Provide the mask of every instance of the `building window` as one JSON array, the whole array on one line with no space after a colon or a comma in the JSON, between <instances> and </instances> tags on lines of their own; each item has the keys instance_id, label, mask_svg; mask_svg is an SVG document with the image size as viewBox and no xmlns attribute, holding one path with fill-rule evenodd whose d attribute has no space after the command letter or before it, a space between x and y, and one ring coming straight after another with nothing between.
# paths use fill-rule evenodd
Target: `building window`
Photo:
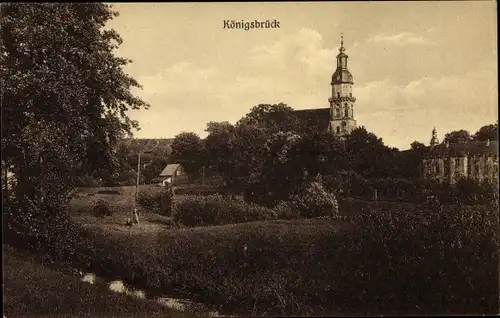
<instances>
[{"instance_id":1,"label":"building window","mask_svg":"<svg viewBox=\"0 0 500 318\"><path fill-rule=\"evenodd\" d=\"M460 166L460 159L459 158L455 158L455 166L458 167Z\"/></svg>"},{"instance_id":2,"label":"building window","mask_svg":"<svg viewBox=\"0 0 500 318\"><path fill-rule=\"evenodd\" d=\"M345 117L349 117L349 113L348 108L345 108L345 115L344 113Z\"/></svg>"},{"instance_id":3,"label":"building window","mask_svg":"<svg viewBox=\"0 0 500 318\"><path fill-rule=\"evenodd\" d=\"M337 134L341 133L340 132L340 128L338 125L336 128Z\"/></svg>"},{"instance_id":4,"label":"building window","mask_svg":"<svg viewBox=\"0 0 500 318\"><path fill-rule=\"evenodd\" d=\"M337 92L337 98L340 98L340 92Z\"/></svg>"},{"instance_id":5,"label":"building window","mask_svg":"<svg viewBox=\"0 0 500 318\"><path fill-rule=\"evenodd\" d=\"M336 108L336 117L340 117L340 109L338 108Z\"/></svg>"}]
</instances>

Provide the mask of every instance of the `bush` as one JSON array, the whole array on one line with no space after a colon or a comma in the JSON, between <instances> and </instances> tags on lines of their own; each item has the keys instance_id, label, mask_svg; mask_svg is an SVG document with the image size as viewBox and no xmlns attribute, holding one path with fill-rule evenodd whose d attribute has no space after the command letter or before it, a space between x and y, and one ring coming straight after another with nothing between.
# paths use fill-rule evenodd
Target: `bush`
<instances>
[{"instance_id":1,"label":"bush","mask_svg":"<svg viewBox=\"0 0 500 318\"><path fill-rule=\"evenodd\" d=\"M211 195L220 194L222 195L228 193L227 189L224 189L220 187L216 187L209 185L189 185L191 186L177 187L176 188L175 193L178 195L195 195L204 196Z\"/></svg>"},{"instance_id":2,"label":"bush","mask_svg":"<svg viewBox=\"0 0 500 318\"><path fill-rule=\"evenodd\" d=\"M292 196L291 202L299 212L300 216L307 218L313 218L323 216L338 217L338 204L335 194L327 192L319 181L313 181L302 192L297 195Z\"/></svg>"},{"instance_id":3,"label":"bush","mask_svg":"<svg viewBox=\"0 0 500 318\"><path fill-rule=\"evenodd\" d=\"M213 195L209 196L187 198L176 205L175 216L176 220L186 226L204 226L241 223L262 220L276 219L276 213L272 210L252 203L248 203L240 199L231 199L225 196L219 195Z\"/></svg>"},{"instance_id":4,"label":"bush","mask_svg":"<svg viewBox=\"0 0 500 318\"><path fill-rule=\"evenodd\" d=\"M279 201L277 205L273 208L276 213L278 219L286 219L284 220L298 219L300 216L299 210L297 208L292 202L288 201Z\"/></svg>"},{"instance_id":5,"label":"bush","mask_svg":"<svg viewBox=\"0 0 500 318\"><path fill-rule=\"evenodd\" d=\"M360 175L353 171L341 171L335 175L329 176L325 176L325 181L326 189L330 192L334 191L342 197L352 197L367 198L372 196L373 189L368 180L367 180Z\"/></svg>"},{"instance_id":6,"label":"bush","mask_svg":"<svg viewBox=\"0 0 500 318\"><path fill-rule=\"evenodd\" d=\"M100 180L95 179L90 177L75 177L73 181L73 185L77 187L99 187L101 184Z\"/></svg>"},{"instance_id":7,"label":"bush","mask_svg":"<svg viewBox=\"0 0 500 318\"><path fill-rule=\"evenodd\" d=\"M174 199L174 195L173 190L171 186L156 188L150 189L146 189L139 192L138 201L139 205L156 213L167 216L171 216L172 212L172 206Z\"/></svg>"},{"instance_id":8,"label":"bush","mask_svg":"<svg viewBox=\"0 0 500 318\"><path fill-rule=\"evenodd\" d=\"M95 193L99 194L116 195L120 195L124 194L122 192L118 190L109 189L105 189L103 190L99 190Z\"/></svg>"},{"instance_id":9,"label":"bush","mask_svg":"<svg viewBox=\"0 0 500 318\"><path fill-rule=\"evenodd\" d=\"M93 212L94 216L103 218L103 217L107 216L111 216L114 212L107 201L100 199L96 201L96 202L93 206Z\"/></svg>"},{"instance_id":10,"label":"bush","mask_svg":"<svg viewBox=\"0 0 500 318\"><path fill-rule=\"evenodd\" d=\"M352 305L361 302L379 309L410 308L416 304L447 314L458 312L484 312L498 306L498 288L498 284L485 283L489 277L498 277L498 211L489 206L442 205L437 201L430 201L423 204L401 204L390 202L364 202L351 200L348 204L343 201L342 210L343 215L347 212L360 228L360 235L352 241L348 251L342 252L350 254L349 258L353 260L348 282L339 286L340 291L349 289L351 285L363 286L363 292L350 301ZM352 211L344 210L347 205Z\"/></svg>"}]
</instances>

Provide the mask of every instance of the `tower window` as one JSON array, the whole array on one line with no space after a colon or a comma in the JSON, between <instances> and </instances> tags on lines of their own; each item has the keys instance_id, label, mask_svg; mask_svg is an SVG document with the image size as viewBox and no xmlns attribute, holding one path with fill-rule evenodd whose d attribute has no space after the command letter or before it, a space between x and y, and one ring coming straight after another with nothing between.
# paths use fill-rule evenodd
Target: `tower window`
<instances>
[{"instance_id":1,"label":"tower window","mask_svg":"<svg viewBox=\"0 0 500 318\"><path fill-rule=\"evenodd\" d=\"M338 108L336 108L336 117L340 117L340 109Z\"/></svg>"},{"instance_id":2,"label":"tower window","mask_svg":"<svg viewBox=\"0 0 500 318\"><path fill-rule=\"evenodd\" d=\"M337 92L337 98L340 98L340 92Z\"/></svg>"},{"instance_id":3,"label":"tower window","mask_svg":"<svg viewBox=\"0 0 500 318\"><path fill-rule=\"evenodd\" d=\"M336 128L337 134L341 133L340 132L340 128L338 125Z\"/></svg>"},{"instance_id":4,"label":"tower window","mask_svg":"<svg viewBox=\"0 0 500 318\"><path fill-rule=\"evenodd\" d=\"M347 107L345 110L345 115L344 113L345 117L347 117L349 116L349 112Z\"/></svg>"},{"instance_id":5,"label":"tower window","mask_svg":"<svg viewBox=\"0 0 500 318\"><path fill-rule=\"evenodd\" d=\"M352 97L352 92L351 93L350 91L349 96Z\"/></svg>"}]
</instances>

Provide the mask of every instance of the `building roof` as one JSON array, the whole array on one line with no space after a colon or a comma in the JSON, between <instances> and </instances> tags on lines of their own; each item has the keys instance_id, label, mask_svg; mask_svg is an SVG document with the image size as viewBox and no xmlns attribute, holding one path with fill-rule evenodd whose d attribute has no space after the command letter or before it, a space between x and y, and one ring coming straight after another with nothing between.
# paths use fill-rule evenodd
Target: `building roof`
<instances>
[{"instance_id":1,"label":"building roof","mask_svg":"<svg viewBox=\"0 0 500 318\"><path fill-rule=\"evenodd\" d=\"M427 157L445 157L464 156L487 155L498 155L498 141L490 141L489 144L485 141L478 141L476 142L454 143L447 145L443 143L430 148L429 152L427 153Z\"/></svg>"},{"instance_id":2,"label":"building roof","mask_svg":"<svg viewBox=\"0 0 500 318\"><path fill-rule=\"evenodd\" d=\"M173 175L181 165L179 164L168 164L163 170L160 174L159 176L162 177L168 177Z\"/></svg>"},{"instance_id":3,"label":"building roof","mask_svg":"<svg viewBox=\"0 0 500 318\"><path fill-rule=\"evenodd\" d=\"M332 76L332 84L336 84L347 83L353 84L353 77L352 75L347 68L343 69L338 67Z\"/></svg>"},{"instance_id":4,"label":"building roof","mask_svg":"<svg viewBox=\"0 0 500 318\"><path fill-rule=\"evenodd\" d=\"M325 131L328 129L330 121L330 108L316 108L318 109L295 110L294 114L301 123L305 130L310 130L310 129L319 131L323 130Z\"/></svg>"}]
</instances>

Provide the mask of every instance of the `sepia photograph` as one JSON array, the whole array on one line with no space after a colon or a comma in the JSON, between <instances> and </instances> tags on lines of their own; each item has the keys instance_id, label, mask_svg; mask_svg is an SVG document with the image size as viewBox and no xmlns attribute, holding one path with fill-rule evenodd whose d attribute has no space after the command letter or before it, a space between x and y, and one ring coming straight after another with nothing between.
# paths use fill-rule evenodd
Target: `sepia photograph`
<instances>
[{"instance_id":1,"label":"sepia photograph","mask_svg":"<svg viewBox=\"0 0 500 318\"><path fill-rule=\"evenodd\" d=\"M497 1L332 1L328 2L152 2L148 3L6 2L0 4L0 71L3 303L3 317L256 317L317 316L336 317L466 316L500 315L500 289Z\"/></svg>"}]
</instances>

